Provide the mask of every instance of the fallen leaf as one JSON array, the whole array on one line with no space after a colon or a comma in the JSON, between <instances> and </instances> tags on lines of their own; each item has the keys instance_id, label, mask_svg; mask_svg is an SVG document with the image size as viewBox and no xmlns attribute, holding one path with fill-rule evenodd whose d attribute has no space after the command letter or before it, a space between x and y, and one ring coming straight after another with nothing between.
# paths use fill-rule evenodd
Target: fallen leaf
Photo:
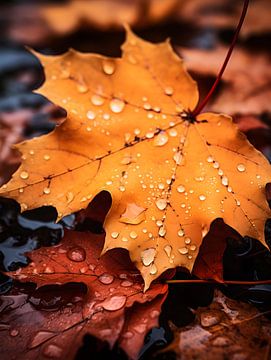
<instances>
[{"instance_id":1,"label":"fallen leaf","mask_svg":"<svg viewBox=\"0 0 271 360\"><path fill-rule=\"evenodd\" d=\"M112 206L105 220L106 238L103 253L112 248L120 247L128 250L131 258L143 276L146 287L167 269L182 266L191 271L202 241L202 232L208 231L211 222L218 217L241 234L256 238L264 244L264 224L270 213L263 189L270 178L270 165L263 155L256 151L227 116L209 113L201 114L195 119L190 117L190 110L194 109L199 98L196 84L187 73L181 61L167 42L156 45L143 41L128 31L121 59L106 58L96 54L83 54L72 50L63 55L52 57L38 55L44 65L47 81L38 91L55 103L64 106L68 115L67 120L51 134L22 143L18 147L24 158L22 164L8 184L2 187L1 194L18 200L24 210L46 205L55 206L60 217L86 207L90 200L101 191L108 191L112 197ZM130 214L131 205L134 209L143 209L137 216L144 214L139 223L133 224L134 216L123 222L123 214Z\"/></svg>"},{"instance_id":2,"label":"fallen leaf","mask_svg":"<svg viewBox=\"0 0 271 360\"><path fill-rule=\"evenodd\" d=\"M265 111L271 111L271 107L269 99L271 95L271 83L270 54L250 52L240 48L236 47L232 55L230 64L225 71L223 78L223 84L222 89L219 94L214 100L208 108L213 111L224 112L232 114L260 114ZM186 61L188 69L196 74L216 76L219 70L219 66L223 61L227 52L227 47L220 45L211 50L180 48L179 51Z\"/></svg>"},{"instance_id":3,"label":"fallen leaf","mask_svg":"<svg viewBox=\"0 0 271 360\"><path fill-rule=\"evenodd\" d=\"M179 10L176 14L176 18L185 20L186 22L191 20L200 27L223 29L235 29L237 25L242 9L244 1L240 0L231 1L229 0L204 0L206 1L196 0L191 1L183 1L180 5ZM269 0L253 0L250 4L240 36L244 38L255 35L267 34L271 29L270 19L269 15L271 10L271 4Z\"/></svg>"},{"instance_id":4,"label":"fallen leaf","mask_svg":"<svg viewBox=\"0 0 271 360\"><path fill-rule=\"evenodd\" d=\"M61 358L73 359L82 342L84 335L89 333L109 343L111 348L117 342L126 352L133 359L137 358L138 353L143 344L145 335L152 327L157 326L161 307L167 292L167 285L158 283L153 285L151 289L143 293L144 284L140 275L129 260L126 253L118 249L99 258L103 243L104 236L81 232L67 231L61 245L40 249L28 254L32 261L28 267L19 269L15 272L9 272L8 275L23 282L34 282L40 287L47 285L73 283L84 283L87 287L87 292L80 307L73 303L74 311L68 307L56 313L39 315L28 302L17 313L7 314L1 318L5 323L5 316L10 327L16 328L21 334L19 344L17 339L17 346L18 352L23 354L22 359L35 359L38 353L49 350L48 348L56 346L60 348ZM5 350L7 358L14 348L12 338Z\"/></svg>"},{"instance_id":5,"label":"fallen leaf","mask_svg":"<svg viewBox=\"0 0 271 360\"><path fill-rule=\"evenodd\" d=\"M212 304L207 307L201 307L196 310L196 318L194 324L179 329L176 334L174 343L169 346L169 350L175 350L180 359L192 359L197 358L202 359L206 358L219 360L224 358L256 360L260 358L268 358L270 349L270 320L264 317L265 313L260 313L256 308L251 305L228 298L219 291L216 290L215 296Z\"/></svg>"},{"instance_id":6,"label":"fallen leaf","mask_svg":"<svg viewBox=\"0 0 271 360\"><path fill-rule=\"evenodd\" d=\"M85 25L91 26L96 28L105 30L117 28L122 28L124 23L136 26L144 26L158 23L172 15L178 4L179 0L133 0L128 2L121 0L104 0L106 1L94 0L87 1L81 0L73 0L68 3L60 5L48 5L41 8L41 15L52 31L60 35L69 33Z\"/></svg>"},{"instance_id":7,"label":"fallen leaf","mask_svg":"<svg viewBox=\"0 0 271 360\"><path fill-rule=\"evenodd\" d=\"M198 255L193 268L193 274L202 279L212 279L219 282L223 282L223 257L225 249L227 244L226 239L231 238L236 240L240 240L240 235L231 228L224 223L222 219L216 219L211 225L210 230L208 233L203 239Z\"/></svg>"}]
</instances>

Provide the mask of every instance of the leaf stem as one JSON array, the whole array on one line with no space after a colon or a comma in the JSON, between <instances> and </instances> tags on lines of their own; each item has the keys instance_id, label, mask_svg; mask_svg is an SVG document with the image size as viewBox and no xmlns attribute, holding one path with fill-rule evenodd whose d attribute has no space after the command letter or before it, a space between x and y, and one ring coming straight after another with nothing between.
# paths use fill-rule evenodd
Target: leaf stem
<instances>
[{"instance_id":1,"label":"leaf stem","mask_svg":"<svg viewBox=\"0 0 271 360\"><path fill-rule=\"evenodd\" d=\"M227 280L219 282L220 281L210 280L196 279L193 279L189 280L169 280L165 282L168 284L190 284L205 283L209 284L226 285L260 285L271 284L271 280L250 281L243 281Z\"/></svg>"},{"instance_id":2,"label":"leaf stem","mask_svg":"<svg viewBox=\"0 0 271 360\"><path fill-rule=\"evenodd\" d=\"M228 51L225 59L217 77L214 83L206 96L203 100L195 109L192 113L192 116L195 117L201 112L208 102L216 89L220 81L229 61L234 48L236 43L241 29L246 15L249 3L249 0L244 0L243 9L240 17L239 22L234 34L230 47Z\"/></svg>"}]
</instances>

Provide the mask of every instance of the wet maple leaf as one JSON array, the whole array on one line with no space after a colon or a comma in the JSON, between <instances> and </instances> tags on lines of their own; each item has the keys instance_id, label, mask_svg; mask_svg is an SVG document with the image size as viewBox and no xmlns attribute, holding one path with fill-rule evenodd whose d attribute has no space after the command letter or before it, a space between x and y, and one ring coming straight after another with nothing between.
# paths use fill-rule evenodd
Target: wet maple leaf
<instances>
[{"instance_id":1,"label":"wet maple leaf","mask_svg":"<svg viewBox=\"0 0 271 360\"><path fill-rule=\"evenodd\" d=\"M36 358L37 354L44 351L45 355L50 349L57 348L61 354L61 358L73 359L82 342L84 335L89 333L109 343L112 348L117 341L122 349L132 358L137 358L138 353L143 344L145 336L150 329L158 325L158 318L162 305L167 293L167 285L158 283L154 284L151 289L144 293L144 284L140 274L129 260L126 252L117 249L99 258L103 243L104 235L96 235L82 232L66 231L65 236L60 245L36 250L28 254L32 261L30 266L7 274L12 277L23 282L35 282L39 287L46 285L73 283L84 283L87 287L87 293L82 302L82 306L73 311L68 309L49 315L42 316L38 314L34 318L35 310L29 304L19 311L18 317L8 311L1 320L11 325L5 330L10 330L10 326L21 334L18 344L23 359L27 350L27 359ZM14 346L12 338L6 347L5 351L8 357L9 349L14 352ZM22 320L27 318L31 315L27 321Z\"/></svg>"},{"instance_id":2,"label":"wet maple leaf","mask_svg":"<svg viewBox=\"0 0 271 360\"><path fill-rule=\"evenodd\" d=\"M221 359L229 357L229 353L232 358L245 358L253 360L268 357L270 352L269 342L270 334L270 320L264 316L265 312L259 312L255 307L250 304L230 299L216 289L213 301L208 307L199 307L195 312L196 317L194 323L179 329L175 334L175 339L168 349L182 355L181 356L186 359L200 358Z\"/></svg>"},{"instance_id":3,"label":"wet maple leaf","mask_svg":"<svg viewBox=\"0 0 271 360\"><path fill-rule=\"evenodd\" d=\"M106 237L103 252L118 247L127 249L132 260L140 271L148 288L151 282L167 269L182 266L191 271L202 241L202 235L208 231L211 221L222 216L225 223L237 230L242 236L246 235L256 238L264 244L264 223L270 213L265 196L264 188L270 177L270 164L241 134L228 116L209 113L201 114L194 120L189 114L196 106L198 99L197 85L187 73L181 60L172 50L168 41L155 45L142 40L128 30L121 59L106 58L100 55L79 53L72 50L63 55L52 57L38 55L44 66L47 80L38 92L67 110L67 120L51 134L22 143L18 146L23 158L22 164L9 183L0 190L3 195L17 199L24 210L50 204L55 206L60 217L86 207L89 201L103 189L112 195L112 206L105 220Z\"/></svg>"}]
</instances>

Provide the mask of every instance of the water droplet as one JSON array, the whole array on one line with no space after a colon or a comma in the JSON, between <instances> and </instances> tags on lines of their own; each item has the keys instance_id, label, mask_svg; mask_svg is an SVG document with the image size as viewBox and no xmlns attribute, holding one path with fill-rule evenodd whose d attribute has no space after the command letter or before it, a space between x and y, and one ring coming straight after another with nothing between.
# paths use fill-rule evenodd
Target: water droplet
<instances>
[{"instance_id":1,"label":"water droplet","mask_svg":"<svg viewBox=\"0 0 271 360\"><path fill-rule=\"evenodd\" d=\"M185 244L190 244L191 242L191 238L187 237L185 239Z\"/></svg>"},{"instance_id":2,"label":"water droplet","mask_svg":"<svg viewBox=\"0 0 271 360\"><path fill-rule=\"evenodd\" d=\"M143 108L146 110L150 110L151 109L151 105L148 103L144 103Z\"/></svg>"},{"instance_id":3,"label":"water droplet","mask_svg":"<svg viewBox=\"0 0 271 360\"><path fill-rule=\"evenodd\" d=\"M19 193L23 193L24 191L23 187L22 189L21 187L19 190Z\"/></svg>"},{"instance_id":4,"label":"water droplet","mask_svg":"<svg viewBox=\"0 0 271 360\"><path fill-rule=\"evenodd\" d=\"M220 165L219 164L216 160L213 164L213 167L216 169L218 169Z\"/></svg>"},{"instance_id":5,"label":"water droplet","mask_svg":"<svg viewBox=\"0 0 271 360\"><path fill-rule=\"evenodd\" d=\"M127 189L124 188L126 187L122 185L120 187L119 185L119 189L122 193L123 192Z\"/></svg>"},{"instance_id":6,"label":"water droplet","mask_svg":"<svg viewBox=\"0 0 271 360\"><path fill-rule=\"evenodd\" d=\"M212 156L208 156L207 161L208 163L212 163L214 160Z\"/></svg>"},{"instance_id":7,"label":"water droplet","mask_svg":"<svg viewBox=\"0 0 271 360\"><path fill-rule=\"evenodd\" d=\"M19 334L19 331L17 329L13 329L9 331L10 336L15 337Z\"/></svg>"},{"instance_id":8,"label":"water droplet","mask_svg":"<svg viewBox=\"0 0 271 360\"><path fill-rule=\"evenodd\" d=\"M130 240L126 237L122 237L121 241L122 240L124 242L128 242Z\"/></svg>"},{"instance_id":9,"label":"water droplet","mask_svg":"<svg viewBox=\"0 0 271 360\"><path fill-rule=\"evenodd\" d=\"M154 260L156 253L156 252L155 248L150 248L143 250L141 253L141 257L142 261L145 266L149 266Z\"/></svg>"},{"instance_id":10,"label":"water droplet","mask_svg":"<svg viewBox=\"0 0 271 360\"><path fill-rule=\"evenodd\" d=\"M184 235L184 231L181 229L180 229L177 234L179 235L177 236L183 237Z\"/></svg>"},{"instance_id":11,"label":"water droplet","mask_svg":"<svg viewBox=\"0 0 271 360\"><path fill-rule=\"evenodd\" d=\"M223 170L221 169L218 170L218 175L221 176L223 175Z\"/></svg>"},{"instance_id":12,"label":"water droplet","mask_svg":"<svg viewBox=\"0 0 271 360\"><path fill-rule=\"evenodd\" d=\"M90 111L92 110L88 111L86 115L89 120L94 120L96 118L96 114L92 111Z\"/></svg>"},{"instance_id":13,"label":"water droplet","mask_svg":"<svg viewBox=\"0 0 271 360\"><path fill-rule=\"evenodd\" d=\"M106 113L104 113L102 117L103 117L103 119L107 121L108 120L110 120L110 114Z\"/></svg>"},{"instance_id":14,"label":"water droplet","mask_svg":"<svg viewBox=\"0 0 271 360\"><path fill-rule=\"evenodd\" d=\"M177 165L180 165L182 160L182 156L183 157L180 151L178 152L176 152L173 157L173 158Z\"/></svg>"},{"instance_id":15,"label":"water droplet","mask_svg":"<svg viewBox=\"0 0 271 360\"><path fill-rule=\"evenodd\" d=\"M121 309L125 304L127 299L126 296L122 295L116 295L111 297L110 297L105 300L100 304L103 308L104 309L110 311L115 311Z\"/></svg>"},{"instance_id":16,"label":"water droplet","mask_svg":"<svg viewBox=\"0 0 271 360\"><path fill-rule=\"evenodd\" d=\"M24 171L23 170L20 174L20 177L25 180L26 178L27 180L29 176L28 172Z\"/></svg>"},{"instance_id":17,"label":"water droplet","mask_svg":"<svg viewBox=\"0 0 271 360\"><path fill-rule=\"evenodd\" d=\"M184 255L188 253L188 249L185 247L181 247L183 248L179 248L178 250L180 253L180 254Z\"/></svg>"},{"instance_id":18,"label":"water droplet","mask_svg":"<svg viewBox=\"0 0 271 360\"><path fill-rule=\"evenodd\" d=\"M50 156L47 154L46 153L43 157L45 161L46 159L46 161L50 160Z\"/></svg>"},{"instance_id":19,"label":"water droplet","mask_svg":"<svg viewBox=\"0 0 271 360\"><path fill-rule=\"evenodd\" d=\"M111 235L112 238L115 239L119 236L119 233L117 232L112 232Z\"/></svg>"},{"instance_id":20,"label":"water droplet","mask_svg":"<svg viewBox=\"0 0 271 360\"><path fill-rule=\"evenodd\" d=\"M131 231L133 232L130 232L130 236L132 239L136 239L138 235L137 234L135 231Z\"/></svg>"},{"instance_id":21,"label":"water droplet","mask_svg":"<svg viewBox=\"0 0 271 360\"><path fill-rule=\"evenodd\" d=\"M87 272L89 268L87 266L85 266L81 268L80 267L79 271L81 274L85 274Z\"/></svg>"},{"instance_id":22,"label":"water droplet","mask_svg":"<svg viewBox=\"0 0 271 360\"><path fill-rule=\"evenodd\" d=\"M169 245L167 245L164 247L164 251L165 251L167 256L170 257L172 249L173 248Z\"/></svg>"},{"instance_id":23,"label":"water droplet","mask_svg":"<svg viewBox=\"0 0 271 360\"><path fill-rule=\"evenodd\" d=\"M45 346L43 350L43 355L50 358L60 358L62 354L62 349L59 347L53 344L49 344Z\"/></svg>"},{"instance_id":24,"label":"water droplet","mask_svg":"<svg viewBox=\"0 0 271 360\"><path fill-rule=\"evenodd\" d=\"M155 138L153 142L154 145L157 146L161 146L165 145L168 141L168 134L167 136L166 132L160 132Z\"/></svg>"},{"instance_id":25,"label":"water droplet","mask_svg":"<svg viewBox=\"0 0 271 360\"><path fill-rule=\"evenodd\" d=\"M101 275L100 275L98 279L99 279L100 282L106 285L111 284L114 280L114 276L110 274L106 273L105 273Z\"/></svg>"},{"instance_id":26,"label":"water droplet","mask_svg":"<svg viewBox=\"0 0 271 360\"><path fill-rule=\"evenodd\" d=\"M135 326L134 325L134 330L139 333L142 334L145 332L147 327L146 324L141 323L139 324Z\"/></svg>"},{"instance_id":27,"label":"water droplet","mask_svg":"<svg viewBox=\"0 0 271 360\"><path fill-rule=\"evenodd\" d=\"M93 95L91 98L91 103L92 101L93 105L99 106L103 104L104 103L104 99L99 95Z\"/></svg>"},{"instance_id":28,"label":"water droplet","mask_svg":"<svg viewBox=\"0 0 271 360\"><path fill-rule=\"evenodd\" d=\"M165 94L169 96L173 95L173 93L174 91L172 87L169 86L165 87L164 91L165 89Z\"/></svg>"},{"instance_id":29,"label":"water droplet","mask_svg":"<svg viewBox=\"0 0 271 360\"><path fill-rule=\"evenodd\" d=\"M103 60L102 64L102 68L105 74L110 75L112 75L114 73L115 69L115 65L113 61L109 60Z\"/></svg>"},{"instance_id":30,"label":"water droplet","mask_svg":"<svg viewBox=\"0 0 271 360\"><path fill-rule=\"evenodd\" d=\"M166 229L164 225L162 226L161 226L158 233L160 237L164 237L166 234Z\"/></svg>"},{"instance_id":31,"label":"water droplet","mask_svg":"<svg viewBox=\"0 0 271 360\"><path fill-rule=\"evenodd\" d=\"M150 313L150 317L153 319L159 316L160 314L161 313L157 310L152 310Z\"/></svg>"},{"instance_id":32,"label":"water droplet","mask_svg":"<svg viewBox=\"0 0 271 360\"><path fill-rule=\"evenodd\" d=\"M29 153L30 155L34 155L35 153L35 151L34 150L30 150Z\"/></svg>"},{"instance_id":33,"label":"water droplet","mask_svg":"<svg viewBox=\"0 0 271 360\"><path fill-rule=\"evenodd\" d=\"M165 188L165 185L163 183L159 183L158 186L159 189L161 190Z\"/></svg>"},{"instance_id":34,"label":"water droplet","mask_svg":"<svg viewBox=\"0 0 271 360\"><path fill-rule=\"evenodd\" d=\"M200 196L199 194L199 199L202 201L206 200L206 196L201 194Z\"/></svg>"},{"instance_id":35,"label":"water droplet","mask_svg":"<svg viewBox=\"0 0 271 360\"><path fill-rule=\"evenodd\" d=\"M89 88L88 87L85 83L81 82L78 82L77 85L77 89L80 93L84 93L88 92Z\"/></svg>"},{"instance_id":36,"label":"water droplet","mask_svg":"<svg viewBox=\"0 0 271 360\"><path fill-rule=\"evenodd\" d=\"M241 205L240 201L236 199L236 205L239 206Z\"/></svg>"},{"instance_id":37,"label":"water droplet","mask_svg":"<svg viewBox=\"0 0 271 360\"><path fill-rule=\"evenodd\" d=\"M169 131L169 135L172 137L176 137L178 133L177 133L176 129L170 129Z\"/></svg>"},{"instance_id":38,"label":"water droplet","mask_svg":"<svg viewBox=\"0 0 271 360\"><path fill-rule=\"evenodd\" d=\"M166 199L159 199L156 201L156 205L159 210L164 210L166 208L167 204L167 203Z\"/></svg>"},{"instance_id":39,"label":"water droplet","mask_svg":"<svg viewBox=\"0 0 271 360\"><path fill-rule=\"evenodd\" d=\"M155 275L157 272L158 271L156 265L154 264L152 264L150 268L150 273L151 275Z\"/></svg>"},{"instance_id":40,"label":"water droplet","mask_svg":"<svg viewBox=\"0 0 271 360\"><path fill-rule=\"evenodd\" d=\"M125 280L121 282L121 286L125 287L129 287L133 285L133 282L132 282L128 280Z\"/></svg>"},{"instance_id":41,"label":"water droplet","mask_svg":"<svg viewBox=\"0 0 271 360\"><path fill-rule=\"evenodd\" d=\"M110 101L110 105L109 105L112 112L117 113L118 113L122 112L125 106L125 105L124 101L116 98Z\"/></svg>"},{"instance_id":42,"label":"water droplet","mask_svg":"<svg viewBox=\"0 0 271 360\"><path fill-rule=\"evenodd\" d=\"M54 268L50 266L46 266L44 270L44 273L49 274L53 274L55 272Z\"/></svg>"},{"instance_id":43,"label":"water droplet","mask_svg":"<svg viewBox=\"0 0 271 360\"><path fill-rule=\"evenodd\" d=\"M84 249L80 247L75 247L71 249L67 252L67 257L71 260L75 262L80 262L84 261L86 257L86 253Z\"/></svg>"},{"instance_id":44,"label":"water droplet","mask_svg":"<svg viewBox=\"0 0 271 360\"><path fill-rule=\"evenodd\" d=\"M180 194L181 193L185 192L185 187L183 185L179 185L177 188L177 190Z\"/></svg>"},{"instance_id":45,"label":"water droplet","mask_svg":"<svg viewBox=\"0 0 271 360\"><path fill-rule=\"evenodd\" d=\"M191 245L190 248L191 251L195 251L197 247L195 246L197 245Z\"/></svg>"},{"instance_id":46,"label":"water droplet","mask_svg":"<svg viewBox=\"0 0 271 360\"><path fill-rule=\"evenodd\" d=\"M154 137L154 133L153 132L150 132L146 133L146 138L149 139L153 138Z\"/></svg>"},{"instance_id":47,"label":"water droplet","mask_svg":"<svg viewBox=\"0 0 271 360\"><path fill-rule=\"evenodd\" d=\"M133 338L134 334L130 331L125 332L122 336L122 337L126 339L130 339Z\"/></svg>"},{"instance_id":48,"label":"water droplet","mask_svg":"<svg viewBox=\"0 0 271 360\"><path fill-rule=\"evenodd\" d=\"M50 194L51 191L49 187L45 187L43 190L43 193L47 195Z\"/></svg>"},{"instance_id":49,"label":"water droplet","mask_svg":"<svg viewBox=\"0 0 271 360\"><path fill-rule=\"evenodd\" d=\"M228 184L228 178L225 176L223 176L221 181L224 186L227 186Z\"/></svg>"},{"instance_id":50,"label":"water droplet","mask_svg":"<svg viewBox=\"0 0 271 360\"><path fill-rule=\"evenodd\" d=\"M245 165L240 163L240 164L237 165L237 170L240 172L244 172L246 169Z\"/></svg>"}]
</instances>

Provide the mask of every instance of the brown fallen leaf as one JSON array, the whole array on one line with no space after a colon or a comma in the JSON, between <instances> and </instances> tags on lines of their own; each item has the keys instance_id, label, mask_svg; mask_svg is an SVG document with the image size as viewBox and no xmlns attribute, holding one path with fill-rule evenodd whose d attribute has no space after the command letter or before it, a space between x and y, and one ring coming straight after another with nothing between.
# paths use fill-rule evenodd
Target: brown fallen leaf
<instances>
[{"instance_id":1,"label":"brown fallen leaf","mask_svg":"<svg viewBox=\"0 0 271 360\"><path fill-rule=\"evenodd\" d=\"M196 318L194 324L187 326L176 331L175 341L164 351L173 350L177 353L179 359L185 360L196 359L200 360L202 359L219 360L227 358L234 359L247 359L251 360L266 359L269 357L271 328L270 320L264 317L265 313L260 313L256 308L251 305L233 300L228 298L217 290L212 304L207 307L198 308L196 311Z\"/></svg>"},{"instance_id":2,"label":"brown fallen leaf","mask_svg":"<svg viewBox=\"0 0 271 360\"><path fill-rule=\"evenodd\" d=\"M233 53L230 64L225 71L223 78L223 85L219 95L215 97L213 102L208 106L209 110L220 112L226 112L232 114L260 114L265 111L271 112L271 105L269 99L271 95L271 83L270 56L268 53L252 53L237 47ZM179 48L178 52L183 56L187 64L188 69L197 75L216 76L219 70L219 64L221 64L227 52L227 47L220 45L212 50L208 50L183 48Z\"/></svg>"},{"instance_id":3,"label":"brown fallen leaf","mask_svg":"<svg viewBox=\"0 0 271 360\"><path fill-rule=\"evenodd\" d=\"M23 162L9 183L1 188L1 195L18 199L23 210L46 205L55 206L60 217L86 207L96 194L104 190L111 194L112 206L105 220L106 238L103 253L113 248L120 247L128 250L131 258L143 276L146 287L167 269L182 266L191 271L202 241L202 234L207 232L212 221L219 217L241 234L256 238L264 244L264 223L270 214L264 191L265 184L270 180L270 165L263 155L256 151L227 116L209 113L201 114L194 119L190 113L199 101L196 84L187 73L181 61L172 50L168 42L155 45L142 40L128 30L121 59L106 58L99 55L79 53L73 50L61 56L39 56L45 68L46 80L39 92L67 110L67 120L52 133L20 144L18 148L23 155Z\"/></svg>"},{"instance_id":4,"label":"brown fallen leaf","mask_svg":"<svg viewBox=\"0 0 271 360\"><path fill-rule=\"evenodd\" d=\"M77 307L75 312L67 307L62 311L50 314L40 314L27 303L16 313L2 315L2 322L9 324L9 329L14 327L21 335L16 340L17 352L22 354L20 359L35 359L39 353L45 352L57 345L62 359L73 359L82 342L83 336L89 333L109 343L111 347L117 342L133 360L137 357L138 353L143 344L145 335L152 327L157 326L161 307L167 292L167 285L156 283L147 292L143 293L144 284L140 275L131 263L126 253L118 249L99 258L103 243L104 236L72 231L67 231L61 245L39 249L29 254L32 261L30 265L15 272L7 273L12 277L23 282L35 282L39 287L46 285L73 283L84 283L87 287L87 293L84 298L81 306ZM14 339L10 339L5 348L6 360L14 349Z\"/></svg>"},{"instance_id":5,"label":"brown fallen leaf","mask_svg":"<svg viewBox=\"0 0 271 360\"><path fill-rule=\"evenodd\" d=\"M240 235L231 228L224 223L222 219L216 219L211 225L210 230L204 238L198 255L193 268L193 274L202 279L212 279L219 282L223 282L223 257L225 249L227 244L226 242L227 238L231 238L237 241L241 239Z\"/></svg>"},{"instance_id":6,"label":"brown fallen leaf","mask_svg":"<svg viewBox=\"0 0 271 360\"><path fill-rule=\"evenodd\" d=\"M186 21L193 21L193 23L200 27L223 29L235 29L237 23L243 6L244 1L242 0L194 0L185 0L180 5L179 10L176 14L177 19L182 19ZM269 0L255 0L250 2L250 4L246 18L240 36L244 38L253 35L260 35L269 33L271 30L270 16L271 4Z\"/></svg>"}]
</instances>

